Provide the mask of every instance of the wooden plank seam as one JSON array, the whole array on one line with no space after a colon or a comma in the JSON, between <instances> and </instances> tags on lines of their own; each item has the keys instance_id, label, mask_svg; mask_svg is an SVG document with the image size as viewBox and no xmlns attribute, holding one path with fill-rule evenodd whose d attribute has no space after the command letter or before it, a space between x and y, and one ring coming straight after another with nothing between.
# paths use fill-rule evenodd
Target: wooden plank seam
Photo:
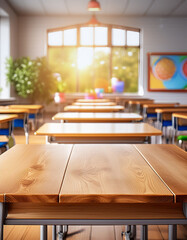
<instances>
[{"instance_id":1,"label":"wooden plank seam","mask_svg":"<svg viewBox=\"0 0 187 240\"><path fill-rule=\"evenodd\" d=\"M174 204L175 202L176 204L176 196L174 192L172 190L162 178L155 169L146 158L143 154L136 146L137 145L133 145L135 149L136 149L146 162L151 168L154 172L164 184L173 195Z\"/></svg>"},{"instance_id":2,"label":"wooden plank seam","mask_svg":"<svg viewBox=\"0 0 187 240\"><path fill-rule=\"evenodd\" d=\"M74 148L74 143L73 145L69 155L67 163L65 169L61 184L59 189L58 198L58 202L60 202L60 195L59 197L62 187L66 174L69 163L72 153L72 152Z\"/></svg>"}]
</instances>

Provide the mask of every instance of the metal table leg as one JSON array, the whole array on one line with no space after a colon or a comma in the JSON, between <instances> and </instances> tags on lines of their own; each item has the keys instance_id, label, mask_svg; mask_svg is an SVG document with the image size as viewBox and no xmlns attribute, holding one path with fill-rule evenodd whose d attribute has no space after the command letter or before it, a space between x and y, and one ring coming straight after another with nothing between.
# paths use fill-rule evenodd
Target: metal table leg
<instances>
[{"instance_id":1,"label":"metal table leg","mask_svg":"<svg viewBox=\"0 0 187 240\"><path fill-rule=\"evenodd\" d=\"M28 114L26 114L24 118L24 128L26 140L26 144L29 144L29 135L28 122Z\"/></svg>"},{"instance_id":2,"label":"metal table leg","mask_svg":"<svg viewBox=\"0 0 187 240\"><path fill-rule=\"evenodd\" d=\"M53 225L52 228L52 240L56 240L57 233L56 232L56 225Z\"/></svg>"},{"instance_id":3,"label":"metal table leg","mask_svg":"<svg viewBox=\"0 0 187 240\"><path fill-rule=\"evenodd\" d=\"M61 225L60 224L59 229L58 235L60 240L62 240L66 239L66 238L68 231L68 225Z\"/></svg>"},{"instance_id":4,"label":"metal table leg","mask_svg":"<svg viewBox=\"0 0 187 240\"><path fill-rule=\"evenodd\" d=\"M2 202L0 202L0 240L3 240L3 229L5 214L5 204Z\"/></svg>"},{"instance_id":5,"label":"metal table leg","mask_svg":"<svg viewBox=\"0 0 187 240\"><path fill-rule=\"evenodd\" d=\"M141 235L140 239L143 240L148 240L148 226L146 225L141 225Z\"/></svg>"},{"instance_id":6,"label":"metal table leg","mask_svg":"<svg viewBox=\"0 0 187 240\"><path fill-rule=\"evenodd\" d=\"M47 225L41 225L40 228L40 240L47 240Z\"/></svg>"},{"instance_id":7,"label":"metal table leg","mask_svg":"<svg viewBox=\"0 0 187 240\"><path fill-rule=\"evenodd\" d=\"M168 239L171 240L176 240L177 238L177 225L169 225L168 228Z\"/></svg>"},{"instance_id":8,"label":"metal table leg","mask_svg":"<svg viewBox=\"0 0 187 240\"><path fill-rule=\"evenodd\" d=\"M126 240L131 240L135 238L136 236L136 225L126 225L125 228L125 232L122 232L121 234L123 238L124 235Z\"/></svg>"}]
</instances>

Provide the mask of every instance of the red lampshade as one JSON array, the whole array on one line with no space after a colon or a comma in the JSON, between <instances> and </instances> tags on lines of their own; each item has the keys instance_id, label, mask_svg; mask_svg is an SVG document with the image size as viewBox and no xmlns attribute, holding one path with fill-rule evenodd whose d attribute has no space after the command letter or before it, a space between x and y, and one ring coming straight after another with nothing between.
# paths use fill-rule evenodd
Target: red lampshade
<instances>
[{"instance_id":1,"label":"red lampshade","mask_svg":"<svg viewBox=\"0 0 187 240\"><path fill-rule=\"evenodd\" d=\"M97 2L97 0L90 0L88 4L88 11L100 11L101 9L100 4L101 3Z\"/></svg>"}]
</instances>

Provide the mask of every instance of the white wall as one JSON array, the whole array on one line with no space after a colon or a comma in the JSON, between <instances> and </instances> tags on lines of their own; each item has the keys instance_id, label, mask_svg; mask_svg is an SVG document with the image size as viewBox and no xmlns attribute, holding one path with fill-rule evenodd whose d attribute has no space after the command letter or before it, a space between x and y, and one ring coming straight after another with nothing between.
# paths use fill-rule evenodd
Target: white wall
<instances>
[{"instance_id":1,"label":"white wall","mask_svg":"<svg viewBox=\"0 0 187 240\"><path fill-rule=\"evenodd\" d=\"M144 95L147 97L153 98L158 101L176 101L187 104L187 93L153 93L147 91L147 52L187 52L187 18L156 18L143 17L139 18L131 17L125 18L107 17L103 17L99 16L98 20L104 23L117 24L121 25L126 26L136 27L141 29L142 37L142 48L141 50L143 62L142 69L140 76L140 82L143 87L144 91ZM89 18L87 17L70 17L19 17L19 49L18 47L19 56L29 56L33 58L44 56L46 55L46 40L47 36L46 31L47 29L52 28L88 22Z\"/></svg>"},{"instance_id":2,"label":"white wall","mask_svg":"<svg viewBox=\"0 0 187 240\"><path fill-rule=\"evenodd\" d=\"M1 17L0 18L0 86L2 90L0 93L1 98L6 98L10 97L10 87L6 80L6 68L5 64L6 60L10 55L10 30L9 17L3 17L5 16Z\"/></svg>"},{"instance_id":3,"label":"white wall","mask_svg":"<svg viewBox=\"0 0 187 240\"><path fill-rule=\"evenodd\" d=\"M5 61L7 57L11 56L15 59L18 55L18 19L16 14L9 6L5 0L1 0L0 3L0 52L1 50L0 57L0 85L3 89L4 90L0 93L0 97L6 99L4 98L8 98L12 95L14 95L14 91L10 94L10 84L8 84L6 80L6 76Z\"/></svg>"},{"instance_id":4,"label":"white wall","mask_svg":"<svg viewBox=\"0 0 187 240\"><path fill-rule=\"evenodd\" d=\"M0 0L0 8L2 8L8 15L10 23L10 55L14 58L16 58L18 55L18 18L16 14L10 7L5 0Z\"/></svg>"}]
</instances>

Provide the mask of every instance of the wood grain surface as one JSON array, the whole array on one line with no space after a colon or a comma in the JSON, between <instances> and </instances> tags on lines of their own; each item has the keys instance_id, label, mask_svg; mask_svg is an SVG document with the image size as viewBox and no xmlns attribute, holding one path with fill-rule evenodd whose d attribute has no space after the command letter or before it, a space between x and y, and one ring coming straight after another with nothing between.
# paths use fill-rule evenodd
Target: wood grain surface
<instances>
[{"instance_id":1,"label":"wood grain surface","mask_svg":"<svg viewBox=\"0 0 187 240\"><path fill-rule=\"evenodd\" d=\"M157 173L169 187L175 195L175 201L178 202L183 201L187 201L187 153L178 147L174 145L168 145L162 144L164 145L150 145L148 149L145 145L136 145L137 148L142 154L145 158L155 170Z\"/></svg>"},{"instance_id":2,"label":"wood grain surface","mask_svg":"<svg viewBox=\"0 0 187 240\"><path fill-rule=\"evenodd\" d=\"M79 106L69 105L64 108L64 111L73 112L117 112L122 111L124 110L124 106L117 105L115 106Z\"/></svg>"},{"instance_id":3,"label":"wood grain surface","mask_svg":"<svg viewBox=\"0 0 187 240\"><path fill-rule=\"evenodd\" d=\"M60 112L62 113L58 113L51 119L56 120L62 120L70 122L125 122L140 121L142 120L142 116L138 114L134 113L124 113L120 112L106 113L93 113L71 112Z\"/></svg>"},{"instance_id":4,"label":"wood grain surface","mask_svg":"<svg viewBox=\"0 0 187 240\"><path fill-rule=\"evenodd\" d=\"M185 217L183 213L183 207L181 203L118 203L104 203L74 203L70 204L66 203L10 203L7 204L8 212L7 219L15 219L17 218L22 219L62 219L62 215L64 219L154 219L184 219Z\"/></svg>"},{"instance_id":5,"label":"wood grain surface","mask_svg":"<svg viewBox=\"0 0 187 240\"><path fill-rule=\"evenodd\" d=\"M46 123L40 127L35 133L37 135L53 136L60 137L115 137L142 137L151 136L156 135L154 136L162 135L162 132L159 130L146 123L96 123L98 124L92 123L67 123L63 124L59 123Z\"/></svg>"},{"instance_id":6,"label":"wood grain surface","mask_svg":"<svg viewBox=\"0 0 187 240\"><path fill-rule=\"evenodd\" d=\"M18 118L18 115L14 114L0 114L0 123L4 123L12 120Z\"/></svg>"},{"instance_id":7,"label":"wood grain surface","mask_svg":"<svg viewBox=\"0 0 187 240\"><path fill-rule=\"evenodd\" d=\"M157 203L172 202L174 198L172 194L145 161L132 145L111 145L104 144L100 145L75 145L68 166L60 194L60 202L65 203L76 203L81 202L85 203L96 202L101 203L105 202L132 203L142 203L140 202L148 203L153 202Z\"/></svg>"},{"instance_id":8,"label":"wood grain surface","mask_svg":"<svg viewBox=\"0 0 187 240\"><path fill-rule=\"evenodd\" d=\"M0 164L1 173L0 176L0 191L1 201L4 200L8 202L58 202L58 196L67 162L73 145L63 145L59 146L45 145L17 145L1 155Z\"/></svg>"}]
</instances>

